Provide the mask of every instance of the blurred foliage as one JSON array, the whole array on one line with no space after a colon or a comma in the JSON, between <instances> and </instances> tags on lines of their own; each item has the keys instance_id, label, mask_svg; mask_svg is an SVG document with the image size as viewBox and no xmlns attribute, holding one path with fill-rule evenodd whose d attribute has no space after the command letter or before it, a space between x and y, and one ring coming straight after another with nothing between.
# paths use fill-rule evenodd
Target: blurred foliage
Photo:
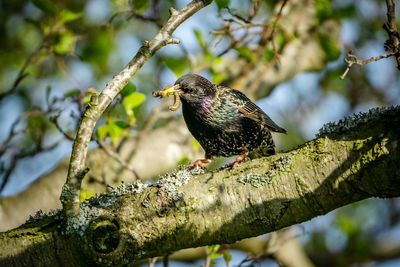
<instances>
[{"instance_id":1,"label":"blurred foliage","mask_svg":"<svg viewBox=\"0 0 400 267\"><path fill-rule=\"evenodd\" d=\"M316 13L316 18L318 19L319 23L321 23L326 20L331 18L333 14L332 1L328 0L317 0L315 1Z\"/></svg>"},{"instance_id":2,"label":"blurred foliage","mask_svg":"<svg viewBox=\"0 0 400 267\"><path fill-rule=\"evenodd\" d=\"M218 9L222 9L228 7L230 2L230 0L215 0L216 4L218 8Z\"/></svg>"},{"instance_id":3,"label":"blurred foliage","mask_svg":"<svg viewBox=\"0 0 400 267\"><path fill-rule=\"evenodd\" d=\"M139 12L143 12L147 10L149 5L149 0L130 0L129 2L135 10Z\"/></svg>"},{"instance_id":4,"label":"blurred foliage","mask_svg":"<svg viewBox=\"0 0 400 267\"><path fill-rule=\"evenodd\" d=\"M229 251L227 246L225 245L212 245L207 247L207 256L210 260L210 266L215 266L216 264L215 260L221 257L222 257L227 267L229 267L229 265L232 259L232 256Z\"/></svg>"}]
</instances>

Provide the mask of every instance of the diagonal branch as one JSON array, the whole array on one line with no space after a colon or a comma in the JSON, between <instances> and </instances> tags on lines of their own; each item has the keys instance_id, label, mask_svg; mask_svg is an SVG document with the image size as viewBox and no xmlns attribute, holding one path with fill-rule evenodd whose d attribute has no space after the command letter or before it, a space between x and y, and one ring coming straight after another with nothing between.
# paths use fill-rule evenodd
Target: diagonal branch
<instances>
[{"instance_id":1,"label":"diagonal branch","mask_svg":"<svg viewBox=\"0 0 400 267\"><path fill-rule=\"evenodd\" d=\"M151 185L138 184L121 186L81 204L82 212L75 219L68 222L66 230L71 235L60 235L58 228L60 224L59 214L51 216L40 216L35 221L0 235L0 266L21 265L26 260L34 260L31 265L40 265L41 257L32 257L52 250L56 253L46 253L47 264L63 260L71 265L124 265L141 259L165 255L178 249L214 244L232 243L241 239L256 236L308 220L348 204L371 197L387 198L400 196L400 170L398 166L400 159L400 107L395 108L377 109L345 119L336 124L329 124L324 127L317 138L292 151L246 162L232 171L224 170L199 174L185 169L165 175L157 184Z\"/></svg>"},{"instance_id":2,"label":"diagonal branch","mask_svg":"<svg viewBox=\"0 0 400 267\"><path fill-rule=\"evenodd\" d=\"M179 11L170 8L171 16L155 37L150 41L144 41L142 46L134 57L122 71L113 77L100 94L93 96L82 118L73 146L68 173L67 180L63 188L60 199L63 205L63 211L65 215L77 215L79 212L79 199L81 182L84 177L82 174L86 168L85 163L89 144L96 122L111 102L129 81L151 56L161 48L169 44L175 44L180 41L170 36L178 26L195 13L212 2L211 1L201 0L194 0Z\"/></svg>"},{"instance_id":3,"label":"diagonal branch","mask_svg":"<svg viewBox=\"0 0 400 267\"><path fill-rule=\"evenodd\" d=\"M395 58L397 63L397 67L400 71L400 34L398 30L397 31L395 12L395 5L394 0L386 0L387 10L387 21L383 26L384 29L387 33L389 38L386 42L385 45L385 49L390 52L394 53Z\"/></svg>"}]
</instances>

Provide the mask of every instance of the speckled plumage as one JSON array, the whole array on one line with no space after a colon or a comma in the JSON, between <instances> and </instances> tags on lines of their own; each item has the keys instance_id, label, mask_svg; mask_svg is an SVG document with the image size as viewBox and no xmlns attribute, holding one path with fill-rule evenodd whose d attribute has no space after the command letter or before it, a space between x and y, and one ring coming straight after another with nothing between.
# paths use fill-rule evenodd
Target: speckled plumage
<instances>
[{"instance_id":1,"label":"speckled plumage","mask_svg":"<svg viewBox=\"0 0 400 267\"><path fill-rule=\"evenodd\" d=\"M274 154L274 145L270 131L286 133L284 129L275 124L264 112L241 92L231 88L213 84L205 78L195 74L187 74L178 79L175 84L179 86L183 115L188 128L191 133L199 142L206 152L206 158L211 158L215 156L222 156L226 157L254 151L258 152L262 155Z\"/></svg>"}]
</instances>

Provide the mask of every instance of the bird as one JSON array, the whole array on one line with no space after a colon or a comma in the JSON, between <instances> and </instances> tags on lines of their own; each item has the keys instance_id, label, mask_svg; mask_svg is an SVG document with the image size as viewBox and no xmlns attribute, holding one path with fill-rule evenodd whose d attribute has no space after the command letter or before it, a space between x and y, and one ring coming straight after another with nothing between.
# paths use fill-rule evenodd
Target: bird
<instances>
[{"instance_id":1,"label":"bird","mask_svg":"<svg viewBox=\"0 0 400 267\"><path fill-rule=\"evenodd\" d=\"M176 110L181 102L183 117L188 129L193 136L200 144L205 151L205 159L199 159L188 165L190 168L203 167L209 163L215 157L226 157L237 156L231 167L232 169L247 159L250 152L259 156L266 156L275 154L275 146L270 132L286 133L285 129L279 126L259 107L248 98L245 94L238 90L225 86L213 84L211 81L197 74L186 74L176 80L175 84L160 91L152 93L155 96L163 97L174 95L175 99L174 105L169 107L172 110Z\"/></svg>"}]
</instances>

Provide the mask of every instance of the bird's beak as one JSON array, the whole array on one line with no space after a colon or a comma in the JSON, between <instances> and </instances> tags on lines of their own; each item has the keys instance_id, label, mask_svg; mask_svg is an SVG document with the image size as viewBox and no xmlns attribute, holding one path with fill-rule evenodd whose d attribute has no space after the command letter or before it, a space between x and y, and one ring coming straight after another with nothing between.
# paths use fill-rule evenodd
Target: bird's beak
<instances>
[{"instance_id":1,"label":"bird's beak","mask_svg":"<svg viewBox=\"0 0 400 267\"><path fill-rule=\"evenodd\" d=\"M172 85L174 86L164 88L160 93L161 98L167 97L173 95L177 92L178 93L180 92L180 88L179 84L175 84L177 85Z\"/></svg>"}]
</instances>

